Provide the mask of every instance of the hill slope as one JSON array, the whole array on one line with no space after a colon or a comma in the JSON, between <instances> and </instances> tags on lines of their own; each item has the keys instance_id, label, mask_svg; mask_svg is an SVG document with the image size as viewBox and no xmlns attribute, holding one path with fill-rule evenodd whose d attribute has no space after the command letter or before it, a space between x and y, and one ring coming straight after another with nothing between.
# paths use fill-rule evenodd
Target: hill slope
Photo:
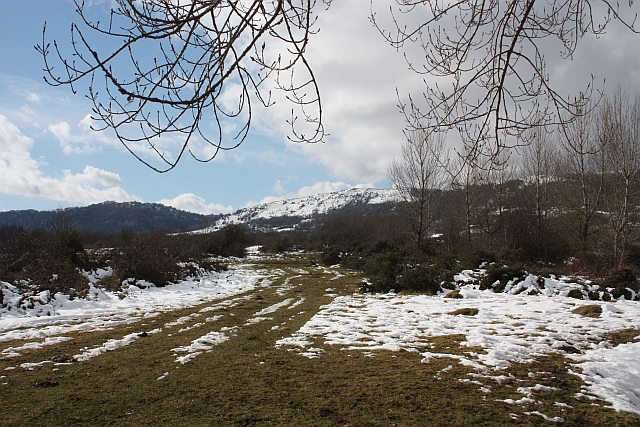
<instances>
[{"instance_id":1,"label":"hill slope","mask_svg":"<svg viewBox=\"0 0 640 427\"><path fill-rule=\"evenodd\" d=\"M174 208L154 203L127 202L123 203L113 202L105 202L84 207L76 207L64 209L64 214L68 214L79 229L105 233L117 233L123 228L130 228L136 231L142 231L153 227L164 230L177 231L185 229L191 230L202 227L208 219L213 220L217 218L179 210ZM57 211L20 210L14 211L0 212L0 226L21 226L27 229L48 228Z\"/></svg>"},{"instance_id":2,"label":"hill slope","mask_svg":"<svg viewBox=\"0 0 640 427\"><path fill-rule=\"evenodd\" d=\"M387 212L391 207L390 202L396 201L397 195L392 189L352 188L352 189L297 198L259 204L251 207L245 208L219 218L213 227L207 230L215 230L230 224L245 224L259 228L277 229L300 226L306 224L310 225L315 221L330 215L345 214L369 214Z\"/></svg>"},{"instance_id":3,"label":"hill slope","mask_svg":"<svg viewBox=\"0 0 640 427\"><path fill-rule=\"evenodd\" d=\"M175 231L199 229L203 232L214 231L230 224L246 224L252 228L271 229L279 229L303 226L312 226L315 222L329 215L348 214L369 214L387 212L391 207L389 203L395 199L395 193L389 189L367 189L355 188L347 190L260 204L239 210L231 214L206 216L155 203L124 202L126 203L105 202L84 207L76 207L64 209L64 213L69 214L79 229L105 233L117 233L123 228L130 228L136 231L143 231L153 227L164 230ZM48 228L56 211L19 210L15 211L0 212L0 226L21 226L27 229Z\"/></svg>"}]
</instances>

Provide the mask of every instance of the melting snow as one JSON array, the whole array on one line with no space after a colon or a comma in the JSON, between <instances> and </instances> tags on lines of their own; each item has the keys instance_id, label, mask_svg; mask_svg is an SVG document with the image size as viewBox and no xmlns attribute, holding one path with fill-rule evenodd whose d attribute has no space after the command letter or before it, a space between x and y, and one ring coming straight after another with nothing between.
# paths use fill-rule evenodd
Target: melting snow
<instances>
[{"instance_id":1,"label":"melting snow","mask_svg":"<svg viewBox=\"0 0 640 427\"><path fill-rule=\"evenodd\" d=\"M178 356L175 361L184 364L190 361L205 351L211 350L216 345L218 345L228 340L230 337L223 332L211 332L192 341L190 345L172 349L174 356ZM180 356L174 353L187 353L186 355Z\"/></svg>"},{"instance_id":2,"label":"melting snow","mask_svg":"<svg viewBox=\"0 0 640 427\"><path fill-rule=\"evenodd\" d=\"M112 351L130 344L141 336L142 333L131 333L118 340L116 339L111 339L105 342L102 346L85 350L84 352L73 356L73 358L80 362L86 361L109 351ZM147 334L153 334L163 331L160 329L157 329L147 332Z\"/></svg>"},{"instance_id":3,"label":"melting snow","mask_svg":"<svg viewBox=\"0 0 640 427\"><path fill-rule=\"evenodd\" d=\"M42 297L33 309L22 309L18 304L20 296L12 285L0 281L0 288L4 288L5 303L6 307L0 308L0 342L22 339L37 339L60 335L79 330L104 330L113 326L136 322L145 317L152 317L161 312L180 309L242 293L255 288L263 278L265 273L239 267L238 269L221 272L211 272L197 281L188 280L162 287L150 287L143 289L130 284L123 298L111 292L94 289L87 299L70 299L67 295L58 294L53 298ZM42 315L43 308L52 315ZM228 307L230 303L225 302L220 305Z\"/></svg>"},{"instance_id":4,"label":"melting snow","mask_svg":"<svg viewBox=\"0 0 640 427\"><path fill-rule=\"evenodd\" d=\"M403 296L394 294L341 296L324 306L301 328L290 336L277 341L276 346L292 349L309 358L318 358L323 350L314 346L314 341L321 337L325 345L337 345L347 351L401 350L421 352L425 364L435 358L450 358L483 373L507 369L513 362L528 362L543 354L575 350L582 354L570 355L582 371L580 375L586 383L583 394L588 393L611 402L615 409L640 413L640 367L637 363L637 356L640 352L640 343L630 343L611 348L603 339L603 335L614 331L640 327L640 302L623 300L608 302L586 301L565 297L572 286L561 279L550 278L537 296L518 291L536 285L531 277L513 287L509 293L495 293L490 290L481 291L474 285L462 285L460 292L465 298L454 299L421 295ZM431 337L450 334L463 334L467 337L462 346L483 348L485 353L468 353L461 355L431 352ZM573 308L588 304L599 304L604 308L600 318L591 318L572 313ZM538 385L538 389L520 390L527 395L521 399L508 402L514 404L532 403L532 391L542 392L544 386ZM460 308L476 308L479 313L474 316L454 315L448 314ZM553 422L561 422L555 419L547 419ZM463 274L461 280L469 275Z\"/></svg>"}]
</instances>

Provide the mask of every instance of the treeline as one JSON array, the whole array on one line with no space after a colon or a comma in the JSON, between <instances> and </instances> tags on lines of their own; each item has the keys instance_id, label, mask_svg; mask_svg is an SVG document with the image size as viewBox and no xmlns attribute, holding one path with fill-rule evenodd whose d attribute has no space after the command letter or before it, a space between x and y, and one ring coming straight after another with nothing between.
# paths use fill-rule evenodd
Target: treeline
<instances>
[{"instance_id":1,"label":"treeline","mask_svg":"<svg viewBox=\"0 0 640 427\"><path fill-rule=\"evenodd\" d=\"M506 149L494 156L483 156L472 149L452 157L448 152L441 153L439 176L448 177L440 185L429 189L421 201L427 205L422 214L426 238L422 244L456 252L482 251L494 253L502 258L528 262L548 262L571 261L588 273L599 274L614 269L640 266L640 97L632 98L619 88L613 95L604 99L551 134L542 127L527 134L519 147L510 151Z\"/></svg>"},{"instance_id":2,"label":"treeline","mask_svg":"<svg viewBox=\"0 0 640 427\"><path fill-rule=\"evenodd\" d=\"M135 231L144 231L151 227L158 228L163 230L180 231L191 230L204 227L215 222L221 216L212 214L207 216L181 210L155 203L125 202L105 202L81 207L71 207L63 209L65 213L73 217L76 225L84 234L84 230L106 234L118 233L122 228L129 228ZM47 228L51 215L51 211L21 210L0 212L0 226L19 226L29 230L40 228Z\"/></svg>"},{"instance_id":3,"label":"treeline","mask_svg":"<svg viewBox=\"0 0 640 427\"><path fill-rule=\"evenodd\" d=\"M250 234L243 226L230 226L216 233L206 234L170 234L156 229L138 233L126 228L116 235L108 235L109 247L95 241L86 246L82 234L71 224L62 222L61 226L54 226L44 229L27 230L22 228L5 226L0 228L0 279L17 287L23 292L39 293L47 290L52 295L61 292L72 295L84 295L88 291L89 281L83 273L98 269L110 269L111 273L100 282L100 286L112 290L119 290L126 279L144 280L159 286L198 274L205 270L220 270L226 268L212 256L244 256L244 250L252 241Z\"/></svg>"},{"instance_id":4,"label":"treeline","mask_svg":"<svg viewBox=\"0 0 640 427\"><path fill-rule=\"evenodd\" d=\"M451 281L453 273L463 268L477 268L481 262L495 263L506 271L494 274L515 274L523 268L536 273L579 274L594 278L607 287L638 289L636 277L640 264L640 100L618 89L613 95L605 98L553 132L542 126L527 134L516 149L483 154L471 147L459 154L448 151L442 141L429 135L409 134L400 160L393 163L390 172L391 178L403 201L396 206L395 226L381 225L391 219L380 220L379 231L374 233L360 232L362 222L343 223L345 230L319 234L326 263L339 263L365 271L371 282L369 288L376 291L405 290L436 293L442 283Z\"/></svg>"}]
</instances>

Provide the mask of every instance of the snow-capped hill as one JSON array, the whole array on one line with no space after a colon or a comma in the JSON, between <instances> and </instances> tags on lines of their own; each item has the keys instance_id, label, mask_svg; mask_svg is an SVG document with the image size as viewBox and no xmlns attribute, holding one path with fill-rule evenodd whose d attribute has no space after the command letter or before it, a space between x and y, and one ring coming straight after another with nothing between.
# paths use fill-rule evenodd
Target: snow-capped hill
<instances>
[{"instance_id":1,"label":"snow-capped hill","mask_svg":"<svg viewBox=\"0 0 640 427\"><path fill-rule=\"evenodd\" d=\"M206 231L211 231L230 224L250 224L259 221L266 221L277 218L297 218L301 221L309 220L315 216L327 214L348 207L378 205L397 200L397 196L394 190L390 189L356 188L304 197L265 203L242 209L219 219L213 227Z\"/></svg>"}]
</instances>

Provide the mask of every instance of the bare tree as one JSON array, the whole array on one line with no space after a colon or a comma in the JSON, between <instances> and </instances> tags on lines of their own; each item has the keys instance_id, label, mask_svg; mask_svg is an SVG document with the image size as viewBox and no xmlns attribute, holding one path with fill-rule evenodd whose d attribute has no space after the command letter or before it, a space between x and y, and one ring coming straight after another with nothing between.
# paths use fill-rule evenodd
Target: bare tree
<instances>
[{"instance_id":1,"label":"bare tree","mask_svg":"<svg viewBox=\"0 0 640 427\"><path fill-rule=\"evenodd\" d=\"M137 159L158 172L172 170L187 150L199 161L211 161L220 151L237 147L248 134L252 118L252 100L266 106L272 105L271 93L262 89L263 83L272 76L276 87L285 91L294 108L290 120L292 141L318 142L324 137L319 89L304 53L315 22L316 0L194 0L186 1L164 0L115 0L109 18L101 21L90 17L92 8L79 0L74 0L80 21L71 25L71 52L66 52L58 42L47 42L45 25L42 44L35 47L44 57L46 81L53 85L70 85L74 93L80 81L88 81L88 97L93 103L93 117L99 124L95 130L113 129L119 139ZM160 158L160 166L151 165L139 152L146 146ZM204 157L197 157L189 147L195 143L210 147ZM166 150L167 139L179 147L175 153ZM236 131L226 138L224 129L234 123ZM332 0L321 0L328 6Z\"/></svg>"},{"instance_id":2,"label":"bare tree","mask_svg":"<svg viewBox=\"0 0 640 427\"><path fill-rule=\"evenodd\" d=\"M581 38L587 34L601 35L612 21L617 21L635 33L637 5L591 0L543 1L528 0L396 0L398 7L391 10L392 28L386 28L380 17L372 10L371 19L389 44L398 49L409 48L411 44L418 44L422 60L414 61L411 54L404 53L409 66L419 74L428 75L430 84L425 77L426 90L421 98L412 96L401 106L410 129L428 128L440 131L458 128L465 143L479 147L485 156L495 156L503 147L511 145L509 137L516 136L535 126L548 126L570 120L577 114L584 114L593 90L593 78L582 95L572 100L565 98L550 85L545 58L545 50L554 39L558 41L563 59L571 58Z\"/></svg>"},{"instance_id":3,"label":"bare tree","mask_svg":"<svg viewBox=\"0 0 640 427\"><path fill-rule=\"evenodd\" d=\"M504 217L506 212L507 192L507 183L513 179L513 169L508 153L504 150L498 158L485 158L483 166L478 168L478 195L474 212L475 222L483 233L484 239L484 250L490 249L493 245L493 240L500 235L498 233L502 231L502 240L499 246L505 246L506 242L506 229L504 225Z\"/></svg>"},{"instance_id":4,"label":"bare tree","mask_svg":"<svg viewBox=\"0 0 640 427\"><path fill-rule=\"evenodd\" d=\"M591 113L586 115L580 115L577 120L564 125L560 133L562 154L557 161L558 175L564 180L563 193L563 199L570 213L576 217L576 227L583 252L586 248L587 240L592 233L593 219L601 203L604 189L605 168L603 143L598 132L598 125L597 121L599 117L594 109L590 108Z\"/></svg>"},{"instance_id":5,"label":"bare tree","mask_svg":"<svg viewBox=\"0 0 640 427\"><path fill-rule=\"evenodd\" d=\"M410 222L417 244L421 245L428 242L436 216L440 193L446 181L445 171L447 166L448 156L443 135L439 134L430 134L423 131L414 131L406 134L400 157L393 160L389 168L389 176L393 186L403 201L406 215Z\"/></svg>"},{"instance_id":6,"label":"bare tree","mask_svg":"<svg viewBox=\"0 0 640 427\"><path fill-rule=\"evenodd\" d=\"M526 184L532 186L533 190L533 197L535 221L535 232L536 246L539 248L546 248L546 232L549 215L549 211L551 207L551 195L550 184L554 177L554 163L556 155L556 150L549 140L550 136L546 129L538 127L533 129L524 135L525 141L521 162L521 171Z\"/></svg>"},{"instance_id":7,"label":"bare tree","mask_svg":"<svg viewBox=\"0 0 640 427\"><path fill-rule=\"evenodd\" d=\"M607 208L607 216L613 242L613 257L615 265L619 268L623 266L628 244L634 234L638 229L638 220L640 196L640 96L636 95L635 100L631 100L627 92L618 87L611 97L606 98L600 109L600 130L602 139L606 141L605 159L607 166L607 189L604 198Z\"/></svg>"},{"instance_id":8,"label":"bare tree","mask_svg":"<svg viewBox=\"0 0 640 427\"><path fill-rule=\"evenodd\" d=\"M448 171L452 189L461 195L460 200L463 206L465 228L464 233L468 244L470 244L472 239L472 230L474 223L474 215L477 199L477 186L480 181L480 169L478 165L478 151L471 147L464 147L467 149L457 153Z\"/></svg>"}]
</instances>

